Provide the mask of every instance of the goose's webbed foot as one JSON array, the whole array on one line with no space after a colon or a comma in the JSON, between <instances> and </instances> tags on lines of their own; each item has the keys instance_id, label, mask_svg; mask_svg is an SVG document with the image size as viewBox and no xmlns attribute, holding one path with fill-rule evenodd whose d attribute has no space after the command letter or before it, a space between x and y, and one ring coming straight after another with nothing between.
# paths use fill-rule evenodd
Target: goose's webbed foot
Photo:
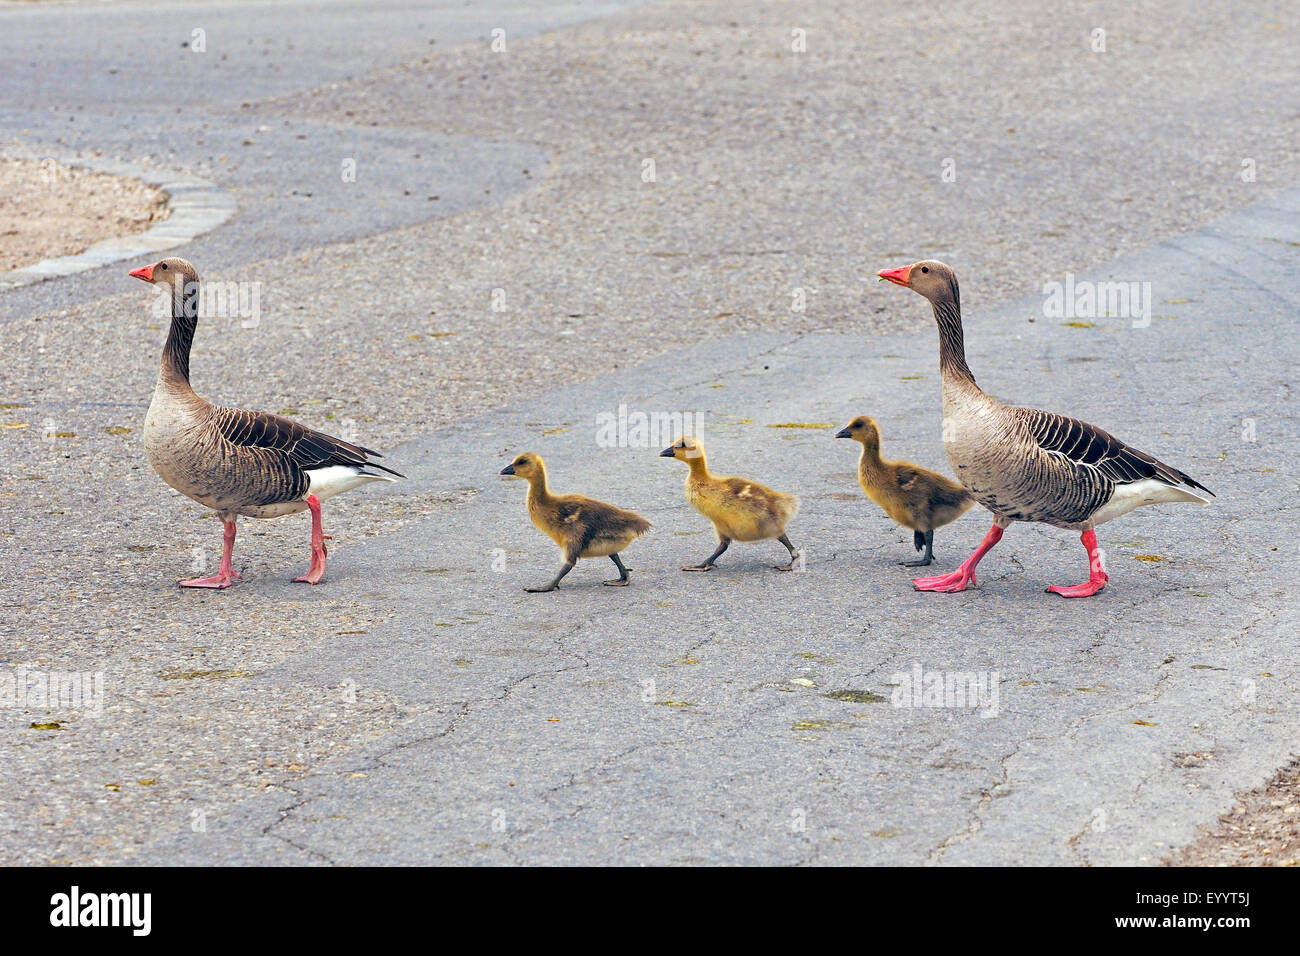
<instances>
[{"instance_id":1,"label":"goose's webbed foot","mask_svg":"<svg viewBox=\"0 0 1300 956\"><path fill-rule=\"evenodd\" d=\"M326 568L327 548L323 541L331 540L330 536L324 535L322 530L320 502L316 495L308 495L306 500L312 516L312 531L311 538L312 556L309 570L305 575L295 578L294 582L308 583L314 585L320 583Z\"/></svg>"},{"instance_id":2,"label":"goose's webbed foot","mask_svg":"<svg viewBox=\"0 0 1300 956\"><path fill-rule=\"evenodd\" d=\"M914 579L913 583L915 590L951 593L964 591L968 586L976 584L975 569L982 557L1000 541L1005 530L996 524L990 528L977 550L955 571L948 574Z\"/></svg>"},{"instance_id":3,"label":"goose's webbed foot","mask_svg":"<svg viewBox=\"0 0 1300 956\"><path fill-rule=\"evenodd\" d=\"M918 559L900 562L903 567L920 567L929 566L933 560L933 530L925 532L915 532L915 539L918 551L924 549L924 555Z\"/></svg>"},{"instance_id":4,"label":"goose's webbed foot","mask_svg":"<svg viewBox=\"0 0 1300 956\"><path fill-rule=\"evenodd\" d=\"M803 553L801 549L796 548L784 533L777 540L785 546L790 553L790 563L783 565L778 565L774 566L775 570L788 572L795 570L796 565L802 566Z\"/></svg>"},{"instance_id":5,"label":"goose's webbed foot","mask_svg":"<svg viewBox=\"0 0 1300 956\"><path fill-rule=\"evenodd\" d=\"M235 520L223 522L223 551L218 574L210 577L182 580L178 582L179 586L190 588L224 589L230 587L234 581L240 579L240 574L233 570L232 561L233 547L236 534L236 527Z\"/></svg>"},{"instance_id":6,"label":"goose's webbed foot","mask_svg":"<svg viewBox=\"0 0 1300 956\"><path fill-rule=\"evenodd\" d=\"M1088 597L1094 595L1103 589L1108 582L1108 576L1103 565L1094 530L1090 529L1082 533L1081 540L1089 555L1090 574L1089 581L1083 584L1071 586L1049 586L1046 590L1066 598Z\"/></svg>"},{"instance_id":7,"label":"goose's webbed foot","mask_svg":"<svg viewBox=\"0 0 1300 956\"><path fill-rule=\"evenodd\" d=\"M180 587L196 588L225 589L231 586L234 580L239 580L240 574L232 570L226 573L200 579L192 579L177 581Z\"/></svg>"},{"instance_id":8,"label":"goose's webbed foot","mask_svg":"<svg viewBox=\"0 0 1300 956\"><path fill-rule=\"evenodd\" d=\"M714 552L702 563L698 565L692 565L682 566L679 570L686 571L701 571L706 572L712 570L718 557L727 550L730 543L730 539L721 538L718 545Z\"/></svg>"}]
</instances>

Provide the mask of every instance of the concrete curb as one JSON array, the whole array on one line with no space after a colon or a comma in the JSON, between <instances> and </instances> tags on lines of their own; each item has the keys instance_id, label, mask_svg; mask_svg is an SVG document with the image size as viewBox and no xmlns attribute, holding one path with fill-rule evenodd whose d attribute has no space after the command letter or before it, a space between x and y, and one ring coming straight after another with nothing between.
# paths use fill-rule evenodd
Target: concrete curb
<instances>
[{"instance_id":1,"label":"concrete curb","mask_svg":"<svg viewBox=\"0 0 1300 956\"><path fill-rule=\"evenodd\" d=\"M94 159L54 157L63 164L121 176L129 176L158 187L167 195L171 215L141 234L101 240L80 253L49 259L0 275L0 291L91 270L111 263L153 254L182 245L226 222L236 211L234 194L208 180L176 172L149 169L124 163Z\"/></svg>"}]
</instances>

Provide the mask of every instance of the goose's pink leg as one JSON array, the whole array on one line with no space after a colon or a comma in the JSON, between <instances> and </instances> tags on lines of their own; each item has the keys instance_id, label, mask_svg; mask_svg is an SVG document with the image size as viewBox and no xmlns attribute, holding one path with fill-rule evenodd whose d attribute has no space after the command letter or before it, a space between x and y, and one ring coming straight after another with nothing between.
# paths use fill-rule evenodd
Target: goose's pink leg
<instances>
[{"instance_id":1,"label":"goose's pink leg","mask_svg":"<svg viewBox=\"0 0 1300 956\"><path fill-rule=\"evenodd\" d=\"M968 586L976 583L975 568L984 555L1000 541L1005 530L994 523L977 549L956 571L943 575L913 579L914 589L922 591L957 592L965 590Z\"/></svg>"},{"instance_id":2,"label":"goose's pink leg","mask_svg":"<svg viewBox=\"0 0 1300 956\"><path fill-rule=\"evenodd\" d=\"M1081 540L1089 555L1090 575L1088 583L1072 586L1050 586L1046 590L1068 598L1092 596L1104 588L1108 581L1108 576L1104 569L1094 530L1090 529L1082 533Z\"/></svg>"},{"instance_id":3,"label":"goose's pink leg","mask_svg":"<svg viewBox=\"0 0 1300 956\"><path fill-rule=\"evenodd\" d=\"M232 569L232 559L233 549L236 533L236 525L234 521L223 522L224 533L223 538L223 551L218 574L208 578L184 580L177 583L183 587L222 589L230 587L234 579L239 579L240 574Z\"/></svg>"},{"instance_id":4,"label":"goose's pink leg","mask_svg":"<svg viewBox=\"0 0 1300 956\"><path fill-rule=\"evenodd\" d=\"M310 568L306 575L294 579L295 582L304 582L317 585L322 579L326 565L327 549L323 541L330 540L330 536L323 535L321 517L321 507L319 499L314 495L307 495L306 502L312 514L312 558Z\"/></svg>"}]
</instances>

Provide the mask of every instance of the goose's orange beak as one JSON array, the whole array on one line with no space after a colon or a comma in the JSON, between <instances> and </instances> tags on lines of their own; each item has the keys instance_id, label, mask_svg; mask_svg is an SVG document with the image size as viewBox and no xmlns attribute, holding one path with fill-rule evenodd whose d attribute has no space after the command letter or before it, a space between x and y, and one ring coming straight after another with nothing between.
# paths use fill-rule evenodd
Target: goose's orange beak
<instances>
[{"instance_id":1,"label":"goose's orange beak","mask_svg":"<svg viewBox=\"0 0 1300 956\"><path fill-rule=\"evenodd\" d=\"M880 280L888 281L904 287L908 287L911 266L906 266L895 269L878 271L878 276Z\"/></svg>"},{"instance_id":2,"label":"goose's orange beak","mask_svg":"<svg viewBox=\"0 0 1300 956\"><path fill-rule=\"evenodd\" d=\"M151 283L153 282L152 273L154 265L150 264L130 271L129 275Z\"/></svg>"}]
</instances>

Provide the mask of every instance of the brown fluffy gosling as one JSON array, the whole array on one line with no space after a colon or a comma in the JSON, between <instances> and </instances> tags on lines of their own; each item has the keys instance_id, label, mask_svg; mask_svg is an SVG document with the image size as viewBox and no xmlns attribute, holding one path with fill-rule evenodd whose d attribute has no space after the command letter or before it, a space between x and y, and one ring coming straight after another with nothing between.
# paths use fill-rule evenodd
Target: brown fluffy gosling
<instances>
[{"instance_id":1,"label":"brown fluffy gosling","mask_svg":"<svg viewBox=\"0 0 1300 956\"><path fill-rule=\"evenodd\" d=\"M528 481L527 503L529 515L536 527L555 541L562 553L564 563L554 579L542 586L524 587L525 592L552 592L580 558L609 556L619 570L620 578L602 582L608 586L626 586L629 582L629 572L617 554L650 528L649 522L635 513L580 495L554 495L549 490L544 460L537 453L522 453L501 471L500 475L517 476Z\"/></svg>"},{"instance_id":2,"label":"brown fluffy gosling","mask_svg":"<svg viewBox=\"0 0 1300 956\"><path fill-rule=\"evenodd\" d=\"M836 434L835 438L850 438L863 444L858 473L859 483L866 495L899 524L914 531L914 546L917 551L925 551L921 559L899 563L908 567L927 566L932 562L934 530L956 520L975 503L970 494L957 482L909 462L883 459L880 453L880 432L874 418L860 415Z\"/></svg>"},{"instance_id":3,"label":"brown fluffy gosling","mask_svg":"<svg viewBox=\"0 0 1300 956\"><path fill-rule=\"evenodd\" d=\"M796 514L799 504L798 497L768 488L754 481L737 477L716 477L708 472L703 444L694 437L683 437L661 452L659 456L675 458L687 463L689 471L685 484L688 503L712 522L718 537L718 547L702 564L682 566L682 571L710 571L733 540L749 542L775 538L787 548L790 554L790 563L776 566L777 571L790 571L801 555L785 534L785 527Z\"/></svg>"}]
</instances>

